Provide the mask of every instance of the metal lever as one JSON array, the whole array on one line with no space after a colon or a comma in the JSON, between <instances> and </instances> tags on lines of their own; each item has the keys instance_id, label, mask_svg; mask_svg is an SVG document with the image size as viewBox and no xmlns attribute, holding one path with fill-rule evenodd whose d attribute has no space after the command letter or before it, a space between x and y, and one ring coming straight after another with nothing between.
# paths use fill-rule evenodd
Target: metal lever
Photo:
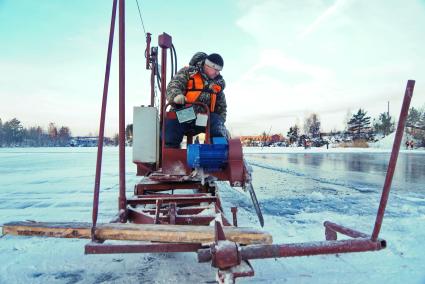
<instances>
[{"instance_id":1,"label":"metal lever","mask_svg":"<svg viewBox=\"0 0 425 284\"><path fill-rule=\"evenodd\" d=\"M260 206L258 201L253 187L251 183L252 182L250 182L245 185L245 188L249 191L253 205L255 209L259 221L261 225L261 227L264 227L264 221Z\"/></svg>"},{"instance_id":2,"label":"metal lever","mask_svg":"<svg viewBox=\"0 0 425 284\"><path fill-rule=\"evenodd\" d=\"M252 174L251 176L252 171L253 171L251 166L247 163L245 159L244 158L245 176L245 183L243 187L244 190L248 190L250 194L252 202L259 220L261 227L264 227L264 221L260 206L255 193L254 189L252 185Z\"/></svg>"}]
</instances>

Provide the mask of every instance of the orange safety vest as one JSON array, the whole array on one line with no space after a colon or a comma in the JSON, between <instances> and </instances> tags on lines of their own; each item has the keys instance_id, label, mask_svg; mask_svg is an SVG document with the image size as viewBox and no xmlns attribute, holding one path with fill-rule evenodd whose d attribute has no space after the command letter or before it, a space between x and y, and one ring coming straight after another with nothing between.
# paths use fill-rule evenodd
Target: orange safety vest
<instances>
[{"instance_id":1,"label":"orange safety vest","mask_svg":"<svg viewBox=\"0 0 425 284\"><path fill-rule=\"evenodd\" d=\"M186 102L191 103L195 102L199 96L203 91L205 92L209 92L211 97L210 98L210 112L214 112L216 102L217 94L223 89L217 84L213 84L211 90L209 89L204 89L204 82L202 76L199 72L197 72L189 78L186 88Z\"/></svg>"}]
</instances>

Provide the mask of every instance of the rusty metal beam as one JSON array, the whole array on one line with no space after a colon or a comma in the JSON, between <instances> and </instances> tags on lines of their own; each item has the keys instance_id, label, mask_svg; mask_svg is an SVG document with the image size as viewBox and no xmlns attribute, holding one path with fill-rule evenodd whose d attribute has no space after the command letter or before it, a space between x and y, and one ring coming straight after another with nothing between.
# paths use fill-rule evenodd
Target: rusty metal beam
<instances>
[{"instance_id":1,"label":"rusty metal beam","mask_svg":"<svg viewBox=\"0 0 425 284\"><path fill-rule=\"evenodd\" d=\"M115 28L116 14L117 4L117 0L114 0L113 3L110 27L107 55L105 71L103 91L99 132L97 154L96 168L95 179L94 192L92 214L92 239L95 240L95 229L97 222L99 201L100 185L101 172L103 151L104 133L106 112L107 100L108 93L109 87L109 82L111 62L112 51L113 47L113 41Z\"/></svg>"},{"instance_id":2,"label":"rusty metal beam","mask_svg":"<svg viewBox=\"0 0 425 284\"><path fill-rule=\"evenodd\" d=\"M237 207L231 207L232 216L233 220L232 218L233 222L233 226L237 227L238 226L237 219Z\"/></svg>"},{"instance_id":3,"label":"rusty metal beam","mask_svg":"<svg viewBox=\"0 0 425 284\"><path fill-rule=\"evenodd\" d=\"M203 211L208 209L212 209L212 207L208 206L193 206L195 207L177 208L177 214L181 216L188 215L193 215L198 214ZM153 215L156 214L156 209L141 209L142 212ZM161 212L159 213L166 214L168 211L168 209L163 208L163 209L158 210Z\"/></svg>"},{"instance_id":4,"label":"rusty metal beam","mask_svg":"<svg viewBox=\"0 0 425 284\"><path fill-rule=\"evenodd\" d=\"M124 223L127 221L125 216L126 206L126 199L125 164L125 0L120 0L119 3L119 202L118 200L119 214L120 222Z\"/></svg>"},{"instance_id":5,"label":"rusty metal beam","mask_svg":"<svg viewBox=\"0 0 425 284\"><path fill-rule=\"evenodd\" d=\"M168 214L169 224L175 225L176 223L176 206L177 206L175 202L171 202L169 205L169 209Z\"/></svg>"},{"instance_id":6,"label":"rusty metal beam","mask_svg":"<svg viewBox=\"0 0 425 284\"><path fill-rule=\"evenodd\" d=\"M324 225L327 231L326 230L326 235L328 235L328 230L329 230L335 233L335 238L328 238L327 236L327 240L336 240L336 234L337 232L344 235L354 238L370 238L370 235L348 228L344 226L327 221L326 222L325 220Z\"/></svg>"},{"instance_id":7,"label":"rusty metal beam","mask_svg":"<svg viewBox=\"0 0 425 284\"><path fill-rule=\"evenodd\" d=\"M178 204L199 204L203 202L210 202L208 203L216 202L217 198L214 196L207 196L203 197L174 197L152 198L128 198L126 202L130 205L147 204L155 204L156 200L160 199L162 202L164 204L172 202L176 202Z\"/></svg>"},{"instance_id":8,"label":"rusty metal beam","mask_svg":"<svg viewBox=\"0 0 425 284\"><path fill-rule=\"evenodd\" d=\"M201 193L185 194L179 194L157 193L155 194L150 194L139 196L136 197L139 199L146 199L155 198L160 199L167 198L171 198L190 197L194 197L192 198L199 197L206 197L210 196L205 193Z\"/></svg>"},{"instance_id":9,"label":"rusty metal beam","mask_svg":"<svg viewBox=\"0 0 425 284\"><path fill-rule=\"evenodd\" d=\"M394 141L390 159L382 193L380 203L378 210L374 228L372 234L371 240L376 241L378 237L384 216L385 211L390 191L392 181L395 170L403 133L407 118L410 104L413 93L415 82L414 80L408 80L406 88L405 93L398 124Z\"/></svg>"},{"instance_id":10,"label":"rusty metal beam","mask_svg":"<svg viewBox=\"0 0 425 284\"><path fill-rule=\"evenodd\" d=\"M287 257L302 256L307 256L325 254L347 253L352 252L359 252L380 250L386 247L386 242L383 240L379 240L375 242L368 239L361 238L357 239L334 241L311 242L305 243L285 244L267 245L256 245L240 246L237 251L240 255L241 260ZM198 262L208 262L212 260L212 254L211 249L203 249L198 251Z\"/></svg>"},{"instance_id":11,"label":"rusty metal beam","mask_svg":"<svg viewBox=\"0 0 425 284\"><path fill-rule=\"evenodd\" d=\"M145 213L146 212L136 210L129 206L128 213L128 217L133 223L140 224L165 224L188 225L209 225L211 221L215 220L215 216L201 215L189 215L179 216L174 214L174 216L169 214L162 216L157 216ZM168 213L173 210L171 206L166 213Z\"/></svg>"},{"instance_id":12,"label":"rusty metal beam","mask_svg":"<svg viewBox=\"0 0 425 284\"><path fill-rule=\"evenodd\" d=\"M102 244L94 242L91 242L85 246L85 254L103 254L126 253L150 253L189 252L194 252L202 248L201 244L176 243L170 244L165 243L161 244L148 243L144 244Z\"/></svg>"},{"instance_id":13,"label":"rusty metal beam","mask_svg":"<svg viewBox=\"0 0 425 284\"><path fill-rule=\"evenodd\" d=\"M161 208L162 202L161 200L157 200L156 203L154 223L157 224L161 223L160 222L159 219Z\"/></svg>"},{"instance_id":14,"label":"rusty metal beam","mask_svg":"<svg viewBox=\"0 0 425 284\"><path fill-rule=\"evenodd\" d=\"M180 183L172 182L165 182L149 181L147 182L143 181L140 183L135 185L134 194L137 195L143 195L148 191L164 191L174 189L172 190L187 189L195 189L202 190L206 192L207 190L205 185L203 185L199 182L178 182Z\"/></svg>"}]
</instances>

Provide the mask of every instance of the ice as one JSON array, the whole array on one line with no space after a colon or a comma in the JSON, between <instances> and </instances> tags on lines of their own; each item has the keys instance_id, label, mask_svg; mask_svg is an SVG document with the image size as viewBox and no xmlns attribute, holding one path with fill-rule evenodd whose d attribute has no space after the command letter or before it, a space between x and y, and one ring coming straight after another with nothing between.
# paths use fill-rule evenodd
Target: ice
<instances>
[{"instance_id":1,"label":"ice","mask_svg":"<svg viewBox=\"0 0 425 284\"><path fill-rule=\"evenodd\" d=\"M253 168L253 185L262 208L265 221L264 230L271 233L275 243L291 243L321 241L325 239L323 222L328 220L370 234L373 228L389 156L389 149L304 149L275 147L271 148L244 149L246 160ZM380 236L387 241L388 247L380 252L373 252L278 259L256 260L251 262L255 271L255 277L238 279L238 283L425 283L425 219L424 165L425 151L403 151L400 155ZM206 263L199 264L194 253L154 254L84 255L84 246L89 240L5 236L0 239L0 283L213 283L216 271ZM76 221L91 222L91 216L96 156L96 148L23 148L7 149L1 148L0 153L0 225L12 221L32 220L43 221ZM101 184L99 222L107 222L116 216L118 209L118 148L105 148ZM219 182L219 188L226 214L231 219L230 206L238 206L238 222L239 226L260 228L249 194L234 190L226 182ZM135 176L136 169L131 160L131 148L127 152L126 177L128 196L132 194L134 185L140 178Z\"/></svg>"}]
</instances>

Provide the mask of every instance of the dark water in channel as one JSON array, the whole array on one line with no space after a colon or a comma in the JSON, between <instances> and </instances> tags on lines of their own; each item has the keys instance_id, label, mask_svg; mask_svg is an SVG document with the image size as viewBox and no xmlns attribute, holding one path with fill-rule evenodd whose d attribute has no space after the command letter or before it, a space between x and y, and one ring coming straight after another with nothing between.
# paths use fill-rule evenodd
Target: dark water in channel
<instances>
[{"instance_id":1,"label":"dark water in channel","mask_svg":"<svg viewBox=\"0 0 425 284\"><path fill-rule=\"evenodd\" d=\"M369 188L382 188L385 178L390 157L390 153L285 153L281 154L246 154L247 159L254 167L254 171L256 167L282 172L297 177L309 177L314 180L329 180L360 187L363 185ZM392 184L392 189L424 192L425 184L425 155L421 153L408 153L404 152L399 154Z\"/></svg>"}]
</instances>

